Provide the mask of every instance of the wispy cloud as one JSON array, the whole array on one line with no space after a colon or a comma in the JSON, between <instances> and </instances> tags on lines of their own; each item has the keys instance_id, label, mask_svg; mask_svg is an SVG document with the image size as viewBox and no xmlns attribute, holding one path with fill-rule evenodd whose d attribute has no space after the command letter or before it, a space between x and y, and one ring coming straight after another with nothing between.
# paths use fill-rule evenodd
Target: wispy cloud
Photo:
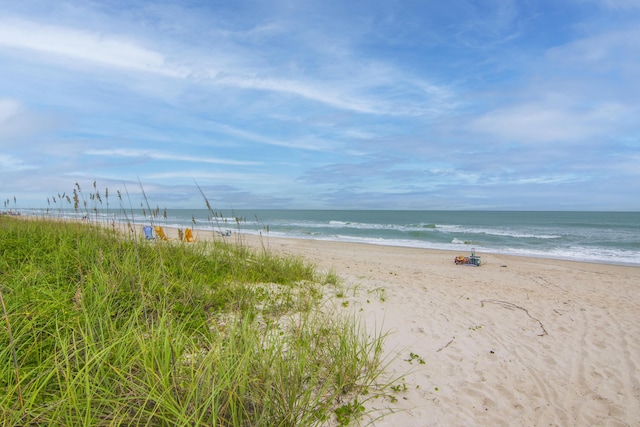
<instances>
[{"instance_id":1,"label":"wispy cloud","mask_svg":"<svg viewBox=\"0 0 640 427\"><path fill-rule=\"evenodd\" d=\"M0 126L5 125L7 121L11 118L15 116L23 110L22 106L16 100L10 99L0 99Z\"/></svg>"},{"instance_id":2,"label":"wispy cloud","mask_svg":"<svg viewBox=\"0 0 640 427\"><path fill-rule=\"evenodd\" d=\"M125 157L160 160L165 160L181 162L202 163L219 164L241 166L254 166L260 164L260 162L226 159L221 159L212 157L187 155L147 150L133 149L106 149L102 150L90 149L85 152L85 154L93 156L116 157Z\"/></svg>"},{"instance_id":3,"label":"wispy cloud","mask_svg":"<svg viewBox=\"0 0 640 427\"><path fill-rule=\"evenodd\" d=\"M445 90L429 83L418 82L414 88L416 95L420 97L413 103L390 103L383 97L376 96L379 87L392 87L403 81L410 83L407 77L396 71L383 77L378 71L372 86L363 86L364 82L372 80L371 69L361 67L354 62L358 74L367 73L360 78L356 75L346 78L342 76L310 76L303 80L295 78L269 75L274 72L281 74L279 69L257 71L253 67L260 67L260 63L233 60L233 53L225 53L225 59L212 68L191 55L182 57L178 54L161 52L148 48L131 36L86 30L71 27L50 25L19 19L0 19L0 45L16 49L26 49L52 55L66 57L97 65L153 74L195 82L239 89L274 92L298 97L331 107L366 114L412 115L425 113L425 109L419 106L420 98L427 100L441 99ZM265 31L256 27L257 32Z\"/></svg>"},{"instance_id":4,"label":"wispy cloud","mask_svg":"<svg viewBox=\"0 0 640 427\"><path fill-rule=\"evenodd\" d=\"M187 76L187 71L178 67L170 65L162 54L145 48L130 40L109 34L101 34L88 31L15 19L2 19L0 23L0 45L13 48L27 49L41 52L46 54L59 55L75 59L93 62L108 66L154 73L175 77L183 77Z\"/></svg>"},{"instance_id":5,"label":"wispy cloud","mask_svg":"<svg viewBox=\"0 0 640 427\"><path fill-rule=\"evenodd\" d=\"M599 72L603 70L619 69L619 67L632 67L636 70L640 64L637 53L640 53L640 30L635 25L627 28L626 23L621 23L620 27L577 39L549 50L549 56L553 61L563 64L574 64L581 67L589 66L581 71L590 73Z\"/></svg>"},{"instance_id":6,"label":"wispy cloud","mask_svg":"<svg viewBox=\"0 0 640 427\"><path fill-rule=\"evenodd\" d=\"M142 178L146 180L157 180L174 182L176 180L183 182L201 182L203 181L221 183L228 185L242 185L251 184L254 190L261 190L266 187L269 188L275 185L287 185L291 183L290 179L284 177L280 177L276 174L233 172L217 172L198 170L178 170L176 171L157 173L146 173Z\"/></svg>"},{"instance_id":7,"label":"wispy cloud","mask_svg":"<svg viewBox=\"0 0 640 427\"><path fill-rule=\"evenodd\" d=\"M487 134L503 142L548 143L578 142L592 139L606 134L614 129L619 116L625 110L616 105L602 105L591 108L587 108L579 106L568 106L564 108L547 104L541 103L519 105L490 112L480 116L473 120L470 125L470 131Z\"/></svg>"},{"instance_id":8,"label":"wispy cloud","mask_svg":"<svg viewBox=\"0 0 640 427\"><path fill-rule=\"evenodd\" d=\"M58 118L53 114L42 114L29 109L23 103L11 98L0 98L0 147L20 146L24 142L24 138L31 137L40 133L51 131L58 126Z\"/></svg>"},{"instance_id":9,"label":"wispy cloud","mask_svg":"<svg viewBox=\"0 0 640 427\"><path fill-rule=\"evenodd\" d=\"M510 0L501 0L497 1L487 1L480 6L470 2L462 2L462 7L464 19L458 24L454 26L456 36L456 40L465 45L477 49L489 49L509 42L521 36L520 30L518 27L518 20L522 18L519 13L517 3Z\"/></svg>"},{"instance_id":10,"label":"wispy cloud","mask_svg":"<svg viewBox=\"0 0 640 427\"><path fill-rule=\"evenodd\" d=\"M246 89L262 90L279 92L298 96L334 107L347 110L363 113L377 113L377 111L371 103L353 97L342 95L329 88L320 88L308 85L298 81L246 75L235 75L233 76L223 76L213 79L214 83Z\"/></svg>"},{"instance_id":11,"label":"wispy cloud","mask_svg":"<svg viewBox=\"0 0 640 427\"><path fill-rule=\"evenodd\" d=\"M0 154L0 167L4 172L8 172L25 171L30 170L37 169L37 166L33 165L29 165L20 159L13 156L9 155Z\"/></svg>"},{"instance_id":12,"label":"wispy cloud","mask_svg":"<svg viewBox=\"0 0 640 427\"><path fill-rule=\"evenodd\" d=\"M211 125L216 129L227 135L234 137L242 141L249 141L261 144L275 146L315 151L333 150L332 145L334 144L319 140L311 142L301 139L290 140L287 138L278 138L266 136L262 133L254 132L236 128L232 126L220 123L212 123Z\"/></svg>"}]
</instances>

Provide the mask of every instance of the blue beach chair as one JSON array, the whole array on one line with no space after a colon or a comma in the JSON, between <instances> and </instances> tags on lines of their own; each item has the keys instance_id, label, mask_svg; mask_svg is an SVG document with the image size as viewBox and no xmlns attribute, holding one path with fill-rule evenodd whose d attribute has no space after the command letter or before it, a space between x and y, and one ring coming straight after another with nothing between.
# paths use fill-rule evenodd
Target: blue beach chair
<instances>
[{"instance_id":1,"label":"blue beach chair","mask_svg":"<svg viewBox=\"0 0 640 427\"><path fill-rule=\"evenodd\" d=\"M146 239L151 240L155 238L153 234L153 228L150 226L144 226L143 229L144 234Z\"/></svg>"}]
</instances>

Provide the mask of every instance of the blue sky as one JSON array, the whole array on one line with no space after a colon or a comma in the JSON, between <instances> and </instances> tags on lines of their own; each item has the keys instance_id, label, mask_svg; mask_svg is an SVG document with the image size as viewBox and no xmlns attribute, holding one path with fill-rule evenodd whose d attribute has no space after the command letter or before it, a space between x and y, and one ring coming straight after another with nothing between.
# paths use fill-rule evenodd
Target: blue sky
<instances>
[{"instance_id":1,"label":"blue sky","mask_svg":"<svg viewBox=\"0 0 640 427\"><path fill-rule=\"evenodd\" d=\"M640 0L536 0L360 1L326 0L222 1L214 0L96 1L0 0L0 197L20 207L45 206L47 198L72 191L76 182L89 193L95 180L100 191L128 191L137 205L141 182L151 205L172 208L204 207L196 182L215 208L398 209L640 210Z\"/></svg>"}]
</instances>

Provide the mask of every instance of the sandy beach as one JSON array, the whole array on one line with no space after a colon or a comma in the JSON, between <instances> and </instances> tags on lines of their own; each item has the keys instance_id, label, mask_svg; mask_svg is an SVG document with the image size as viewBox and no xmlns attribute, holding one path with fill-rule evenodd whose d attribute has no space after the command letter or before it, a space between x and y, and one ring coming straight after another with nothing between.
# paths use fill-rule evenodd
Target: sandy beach
<instances>
[{"instance_id":1,"label":"sandy beach","mask_svg":"<svg viewBox=\"0 0 640 427\"><path fill-rule=\"evenodd\" d=\"M385 350L388 374L397 387L396 398L371 400L364 405L369 412L362 421L364 425L404 427L443 426L640 426L640 268L636 267L487 254L481 254L481 267L454 265L455 256L468 254L445 251L314 240L276 238L235 234L225 239L278 253L299 256L312 263L321 271L337 273L348 290L342 302L348 301L344 310L352 310L362 318L369 332L386 331ZM196 233L198 240L213 238L211 234ZM167 229L168 237L177 238L177 230Z\"/></svg>"},{"instance_id":2,"label":"sandy beach","mask_svg":"<svg viewBox=\"0 0 640 427\"><path fill-rule=\"evenodd\" d=\"M309 240L262 238L242 236L246 243L281 253L302 256L322 270L336 272L353 291L347 293L348 307L363 315L369 331L381 329L390 333L386 341L388 371L402 391L397 394L398 401L378 400L367 403L367 409L387 410L387 415L372 424L378 426L635 426L640 422L640 268L483 254L481 267L457 266L453 261L456 253L450 252Z\"/></svg>"}]
</instances>

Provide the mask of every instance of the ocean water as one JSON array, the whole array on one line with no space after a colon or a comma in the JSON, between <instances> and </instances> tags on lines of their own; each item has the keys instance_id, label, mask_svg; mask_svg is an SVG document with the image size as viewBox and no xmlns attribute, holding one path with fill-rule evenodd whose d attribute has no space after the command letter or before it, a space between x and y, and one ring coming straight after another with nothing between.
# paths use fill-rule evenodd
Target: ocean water
<instances>
[{"instance_id":1,"label":"ocean water","mask_svg":"<svg viewBox=\"0 0 640 427\"><path fill-rule=\"evenodd\" d=\"M264 236L299 238L351 242L395 246L452 250L462 253L470 252L472 248L479 254L503 254L552 258L591 262L640 266L640 212L597 212L481 211L407 211L385 210L251 210L217 211L213 214L206 209L161 211L154 221L161 225L176 227L189 227L204 231L260 234ZM139 211L134 216L137 224L149 222L148 216Z\"/></svg>"}]
</instances>

